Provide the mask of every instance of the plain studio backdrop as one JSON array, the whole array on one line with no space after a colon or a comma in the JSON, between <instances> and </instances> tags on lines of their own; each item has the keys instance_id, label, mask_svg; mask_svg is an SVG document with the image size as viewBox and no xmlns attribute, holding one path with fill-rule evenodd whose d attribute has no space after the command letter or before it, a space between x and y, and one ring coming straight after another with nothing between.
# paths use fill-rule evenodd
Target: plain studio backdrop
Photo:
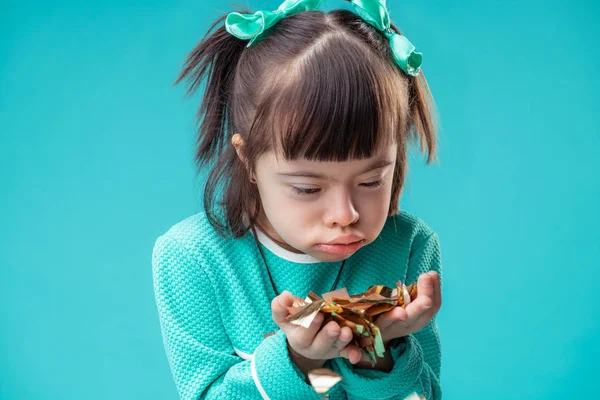
<instances>
[{"instance_id":1,"label":"plain studio backdrop","mask_svg":"<svg viewBox=\"0 0 600 400\"><path fill-rule=\"evenodd\" d=\"M146 1L30 2L4 1L0 4L0 249L0 399L5 400L57 399L177 399L177 395L162 342L152 284L151 253L155 239L175 223L201 210L201 181L193 175L194 118L199 98L183 99L184 86L171 87L186 56L220 12L231 10L228 1ZM443 305L438 317L442 343L442 385L445 399L538 399L599 398L596 363L600 347L597 292L599 276L600 137L599 129L599 6L593 1L443 1L387 0L392 19L424 55L423 68L440 112L439 164L426 165L414 147L401 208L422 218L440 235L444 278ZM281 2L245 0L250 10L276 9ZM323 9L350 8L344 1L327 0Z\"/></svg>"}]
</instances>

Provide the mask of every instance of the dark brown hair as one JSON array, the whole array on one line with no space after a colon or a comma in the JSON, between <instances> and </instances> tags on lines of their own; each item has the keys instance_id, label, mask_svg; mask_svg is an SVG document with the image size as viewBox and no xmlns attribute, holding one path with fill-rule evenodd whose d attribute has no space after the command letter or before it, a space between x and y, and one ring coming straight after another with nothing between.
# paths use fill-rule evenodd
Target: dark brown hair
<instances>
[{"instance_id":1,"label":"dark brown hair","mask_svg":"<svg viewBox=\"0 0 600 400\"><path fill-rule=\"evenodd\" d=\"M204 191L204 207L210 222L223 236L227 231L237 238L245 234L256 221L261 205L258 189L249 179L259 155L271 150L281 154L288 160L302 158L319 161L340 161L371 157L379 147L391 143L399 144L388 215L396 214L407 168L407 145L411 140L418 141L428 163L436 158L436 126L433 112L434 106L423 71L418 77L406 75L394 61L388 39L380 32L351 11L340 9L328 12L308 10L282 19L251 46L246 48L248 41L239 39L225 31L225 14L219 17L188 56L175 85L184 79L188 82L187 96L196 91L206 77L206 86L197 117L198 129L196 161L199 172L210 163L212 167ZM244 153L248 165L241 161L230 141L233 133L240 133L245 142ZM243 215L248 215L250 225L244 224ZM252 13L244 9L237 9L242 13ZM401 33L393 23L391 28Z\"/></svg>"}]
</instances>

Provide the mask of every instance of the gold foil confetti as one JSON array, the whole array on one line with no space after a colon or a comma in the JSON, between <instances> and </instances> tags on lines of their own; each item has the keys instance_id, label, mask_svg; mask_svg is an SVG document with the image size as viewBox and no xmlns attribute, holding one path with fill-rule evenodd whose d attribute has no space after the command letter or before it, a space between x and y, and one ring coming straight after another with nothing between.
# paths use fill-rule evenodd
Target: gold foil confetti
<instances>
[{"instance_id":1,"label":"gold foil confetti","mask_svg":"<svg viewBox=\"0 0 600 400\"><path fill-rule=\"evenodd\" d=\"M312 386L317 393L322 394L329 390L343 378L340 375L326 368L317 368L319 369L314 369L308 372L308 378Z\"/></svg>"},{"instance_id":2,"label":"gold foil confetti","mask_svg":"<svg viewBox=\"0 0 600 400\"><path fill-rule=\"evenodd\" d=\"M417 284L407 286L398 280L394 289L381 285L374 285L368 288L364 293L349 295L345 288L325 293L320 297L311 290L304 300L296 298L292 306L287 308L289 313L287 320L291 323L308 328L319 312L324 314L323 326L332 320L336 321L341 327L348 326L353 333L353 337L349 344L357 346L370 361L373 367L376 363L376 357L384 357L385 348L376 322L379 315L384 313L397 306L404 308L417 296Z\"/></svg>"},{"instance_id":3,"label":"gold foil confetti","mask_svg":"<svg viewBox=\"0 0 600 400\"><path fill-rule=\"evenodd\" d=\"M403 400L427 400L423 395L419 395L415 392L412 393Z\"/></svg>"}]
</instances>

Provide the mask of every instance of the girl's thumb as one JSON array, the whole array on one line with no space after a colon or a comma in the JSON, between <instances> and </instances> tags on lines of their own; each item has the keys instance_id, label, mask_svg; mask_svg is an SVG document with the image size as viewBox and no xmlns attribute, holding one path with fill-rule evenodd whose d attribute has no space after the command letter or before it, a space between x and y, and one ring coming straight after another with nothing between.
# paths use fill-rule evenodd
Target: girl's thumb
<instances>
[{"instance_id":1,"label":"girl's thumb","mask_svg":"<svg viewBox=\"0 0 600 400\"><path fill-rule=\"evenodd\" d=\"M277 298L278 302L281 307L286 307L286 300L285 298L287 294L287 291L284 290Z\"/></svg>"},{"instance_id":2,"label":"girl's thumb","mask_svg":"<svg viewBox=\"0 0 600 400\"><path fill-rule=\"evenodd\" d=\"M277 324L286 323L285 318L288 314L287 308L285 308L289 306L289 292L285 291L278 296L277 295L272 303L273 319Z\"/></svg>"}]
</instances>

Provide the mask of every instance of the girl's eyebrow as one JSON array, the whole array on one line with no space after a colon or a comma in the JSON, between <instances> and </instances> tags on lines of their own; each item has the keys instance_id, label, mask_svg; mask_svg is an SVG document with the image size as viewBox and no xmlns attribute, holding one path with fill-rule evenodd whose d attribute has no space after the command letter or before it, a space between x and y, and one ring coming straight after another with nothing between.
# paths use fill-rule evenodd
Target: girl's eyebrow
<instances>
[{"instance_id":1,"label":"girl's eyebrow","mask_svg":"<svg viewBox=\"0 0 600 400\"><path fill-rule=\"evenodd\" d=\"M323 174L307 171L297 171L299 172L283 173L277 173L277 175L283 176L302 177L315 178L319 179L328 178ZM369 172L376 169L385 167L394 163L394 161L390 161L386 159L377 160L360 172L359 175Z\"/></svg>"}]
</instances>

